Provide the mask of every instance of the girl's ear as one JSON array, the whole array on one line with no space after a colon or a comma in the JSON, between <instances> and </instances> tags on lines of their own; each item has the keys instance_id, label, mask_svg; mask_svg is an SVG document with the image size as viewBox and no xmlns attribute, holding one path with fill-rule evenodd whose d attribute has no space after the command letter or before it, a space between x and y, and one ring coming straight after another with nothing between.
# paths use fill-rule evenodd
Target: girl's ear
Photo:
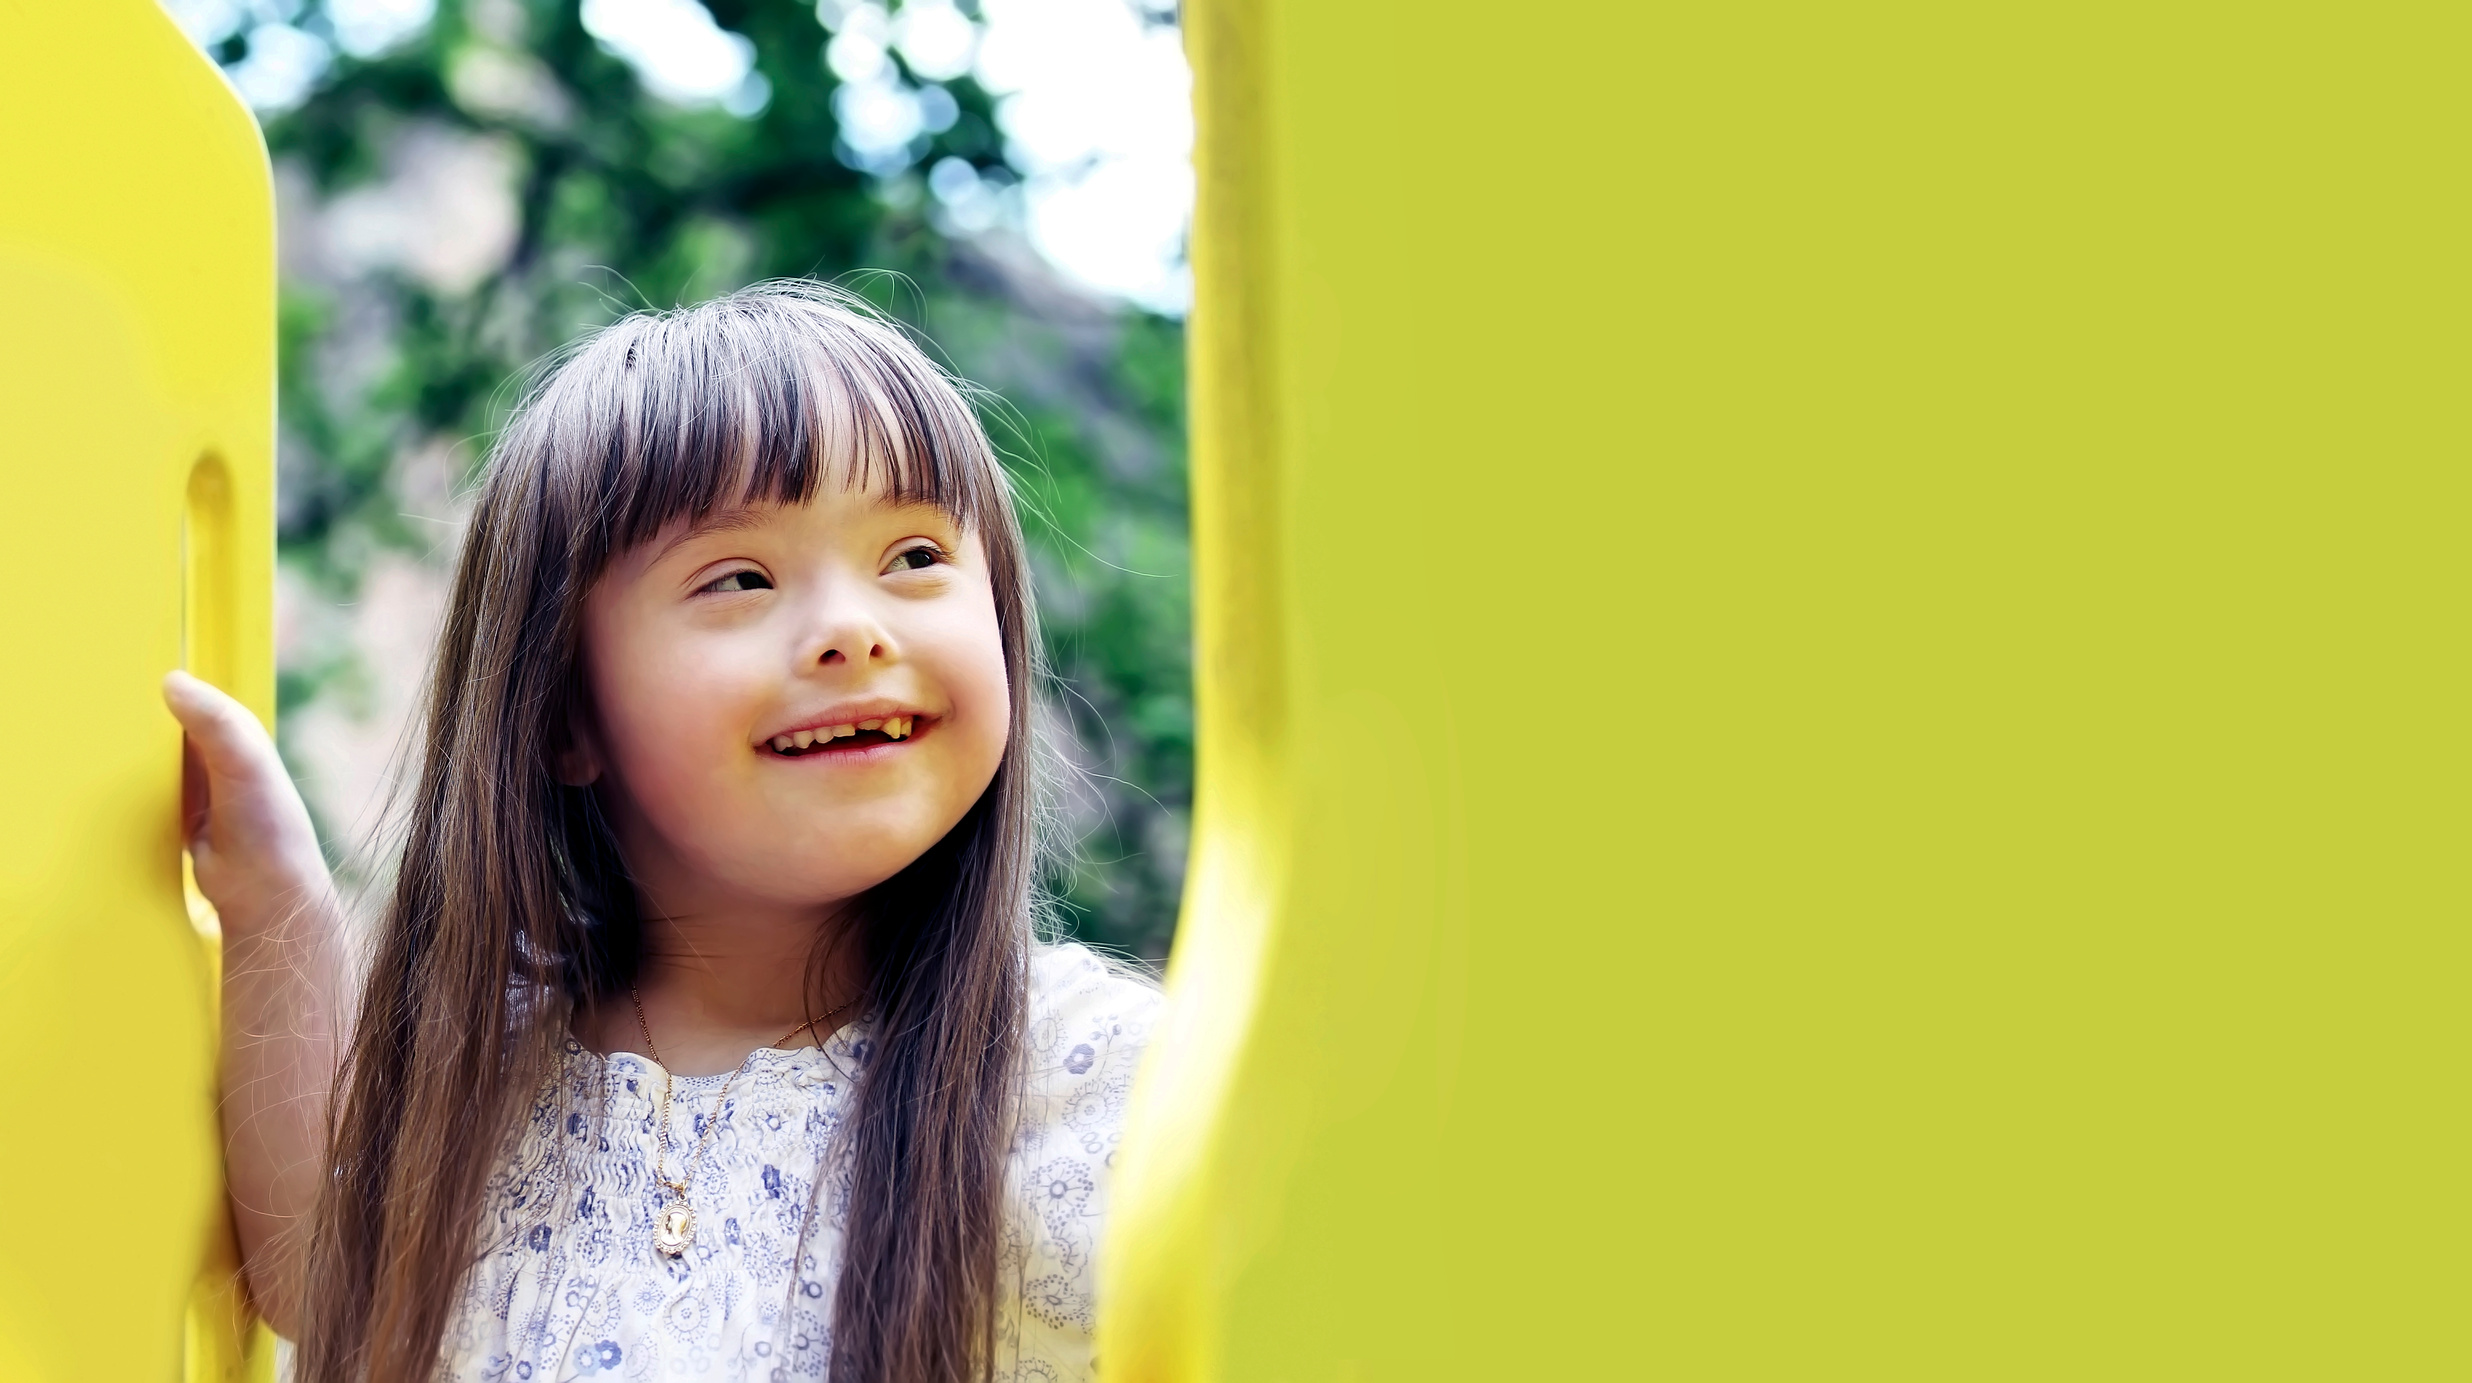
<instances>
[{"instance_id":1,"label":"girl's ear","mask_svg":"<svg viewBox=\"0 0 2472 1383\"><path fill-rule=\"evenodd\" d=\"M572 787L588 786L602 775L603 764L596 740L586 717L576 716L569 719L567 742L552 755L553 774L561 784Z\"/></svg>"}]
</instances>

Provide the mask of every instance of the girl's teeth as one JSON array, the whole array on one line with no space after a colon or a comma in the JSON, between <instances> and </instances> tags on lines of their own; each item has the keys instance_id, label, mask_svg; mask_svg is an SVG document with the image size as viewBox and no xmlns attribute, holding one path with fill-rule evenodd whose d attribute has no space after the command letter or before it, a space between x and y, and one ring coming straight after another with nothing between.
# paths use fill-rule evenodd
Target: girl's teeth
<instances>
[{"instance_id":1,"label":"girl's teeth","mask_svg":"<svg viewBox=\"0 0 2472 1383\"><path fill-rule=\"evenodd\" d=\"M797 731L775 737L769 742L776 751L785 753L818 745L826 745L838 738L853 737L862 730L879 731L890 739L905 739L914 732L916 718L912 716L894 716Z\"/></svg>"}]
</instances>

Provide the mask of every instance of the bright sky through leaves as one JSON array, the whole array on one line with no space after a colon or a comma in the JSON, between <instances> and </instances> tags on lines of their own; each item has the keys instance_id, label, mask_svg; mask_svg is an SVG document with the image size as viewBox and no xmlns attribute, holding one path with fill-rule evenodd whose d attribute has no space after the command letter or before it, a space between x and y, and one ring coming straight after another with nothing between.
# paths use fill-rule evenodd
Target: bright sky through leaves
<instances>
[{"instance_id":1,"label":"bright sky through leaves","mask_svg":"<svg viewBox=\"0 0 2472 1383\"><path fill-rule=\"evenodd\" d=\"M1191 296L1184 249L1192 199L1190 83L1170 0L982 0L976 19L949 0L908 0L891 9L874 0L818 0L820 55L842 84L833 101L845 160L883 178L909 170L923 136L951 127L958 106L941 84L968 75L998 99L997 118L1018 184L982 178L977 170L952 159L930 171L929 183L949 230L964 235L1014 223L1051 263L1091 288L1178 315ZM243 51L225 69L244 99L269 114L298 105L315 88L338 54L369 58L418 34L434 17L436 0L329 0L314 14L298 0L165 0L174 16L203 47L237 44ZM631 66L650 93L673 104L713 106L751 117L770 97L749 40L720 27L700 0L581 0L581 22L597 41Z\"/></svg>"}]
</instances>

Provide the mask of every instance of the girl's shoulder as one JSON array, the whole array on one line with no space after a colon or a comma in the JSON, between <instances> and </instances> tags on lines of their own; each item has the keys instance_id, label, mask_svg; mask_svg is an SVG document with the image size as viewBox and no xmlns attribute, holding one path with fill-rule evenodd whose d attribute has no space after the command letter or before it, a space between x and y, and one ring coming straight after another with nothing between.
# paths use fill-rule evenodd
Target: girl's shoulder
<instances>
[{"instance_id":1,"label":"girl's shoulder","mask_svg":"<svg viewBox=\"0 0 2472 1383\"><path fill-rule=\"evenodd\" d=\"M1156 1022L1165 998L1158 981L1136 963L1103 955L1075 941L1034 946L1028 967L1029 1013L1026 1054L1034 1082L1042 1073L1075 1078L1104 1069L1129 1073Z\"/></svg>"}]
</instances>

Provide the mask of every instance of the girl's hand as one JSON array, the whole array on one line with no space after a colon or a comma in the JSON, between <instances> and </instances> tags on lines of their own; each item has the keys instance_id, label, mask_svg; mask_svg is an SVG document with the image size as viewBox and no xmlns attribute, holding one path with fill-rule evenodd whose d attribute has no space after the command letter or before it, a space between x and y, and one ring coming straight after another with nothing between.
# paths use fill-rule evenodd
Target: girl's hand
<instances>
[{"instance_id":1,"label":"girl's hand","mask_svg":"<svg viewBox=\"0 0 2472 1383\"><path fill-rule=\"evenodd\" d=\"M215 907L228 938L258 935L304 905L325 911L333 897L333 884L306 808L272 741L253 714L225 693L187 673L175 671L164 678L165 702L186 733L183 781L183 829L199 889Z\"/></svg>"},{"instance_id":2,"label":"girl's hand","mask_svg":"<svg viewBox=\"0 0 2472 1383\"><path fill-rule=\"evenodd\" d=\"M222 1106L228 1189L253 1303L280 1334L295 1336L305 1233L321 1187L322 1149L349 988L343 955L340 905L308 814L269 736L246 708L201 680L175 671L164 679L164 699L187 733L183 780L183 824L199 888L216 907L223 927Z\"/></svg>"}]
</instances>

